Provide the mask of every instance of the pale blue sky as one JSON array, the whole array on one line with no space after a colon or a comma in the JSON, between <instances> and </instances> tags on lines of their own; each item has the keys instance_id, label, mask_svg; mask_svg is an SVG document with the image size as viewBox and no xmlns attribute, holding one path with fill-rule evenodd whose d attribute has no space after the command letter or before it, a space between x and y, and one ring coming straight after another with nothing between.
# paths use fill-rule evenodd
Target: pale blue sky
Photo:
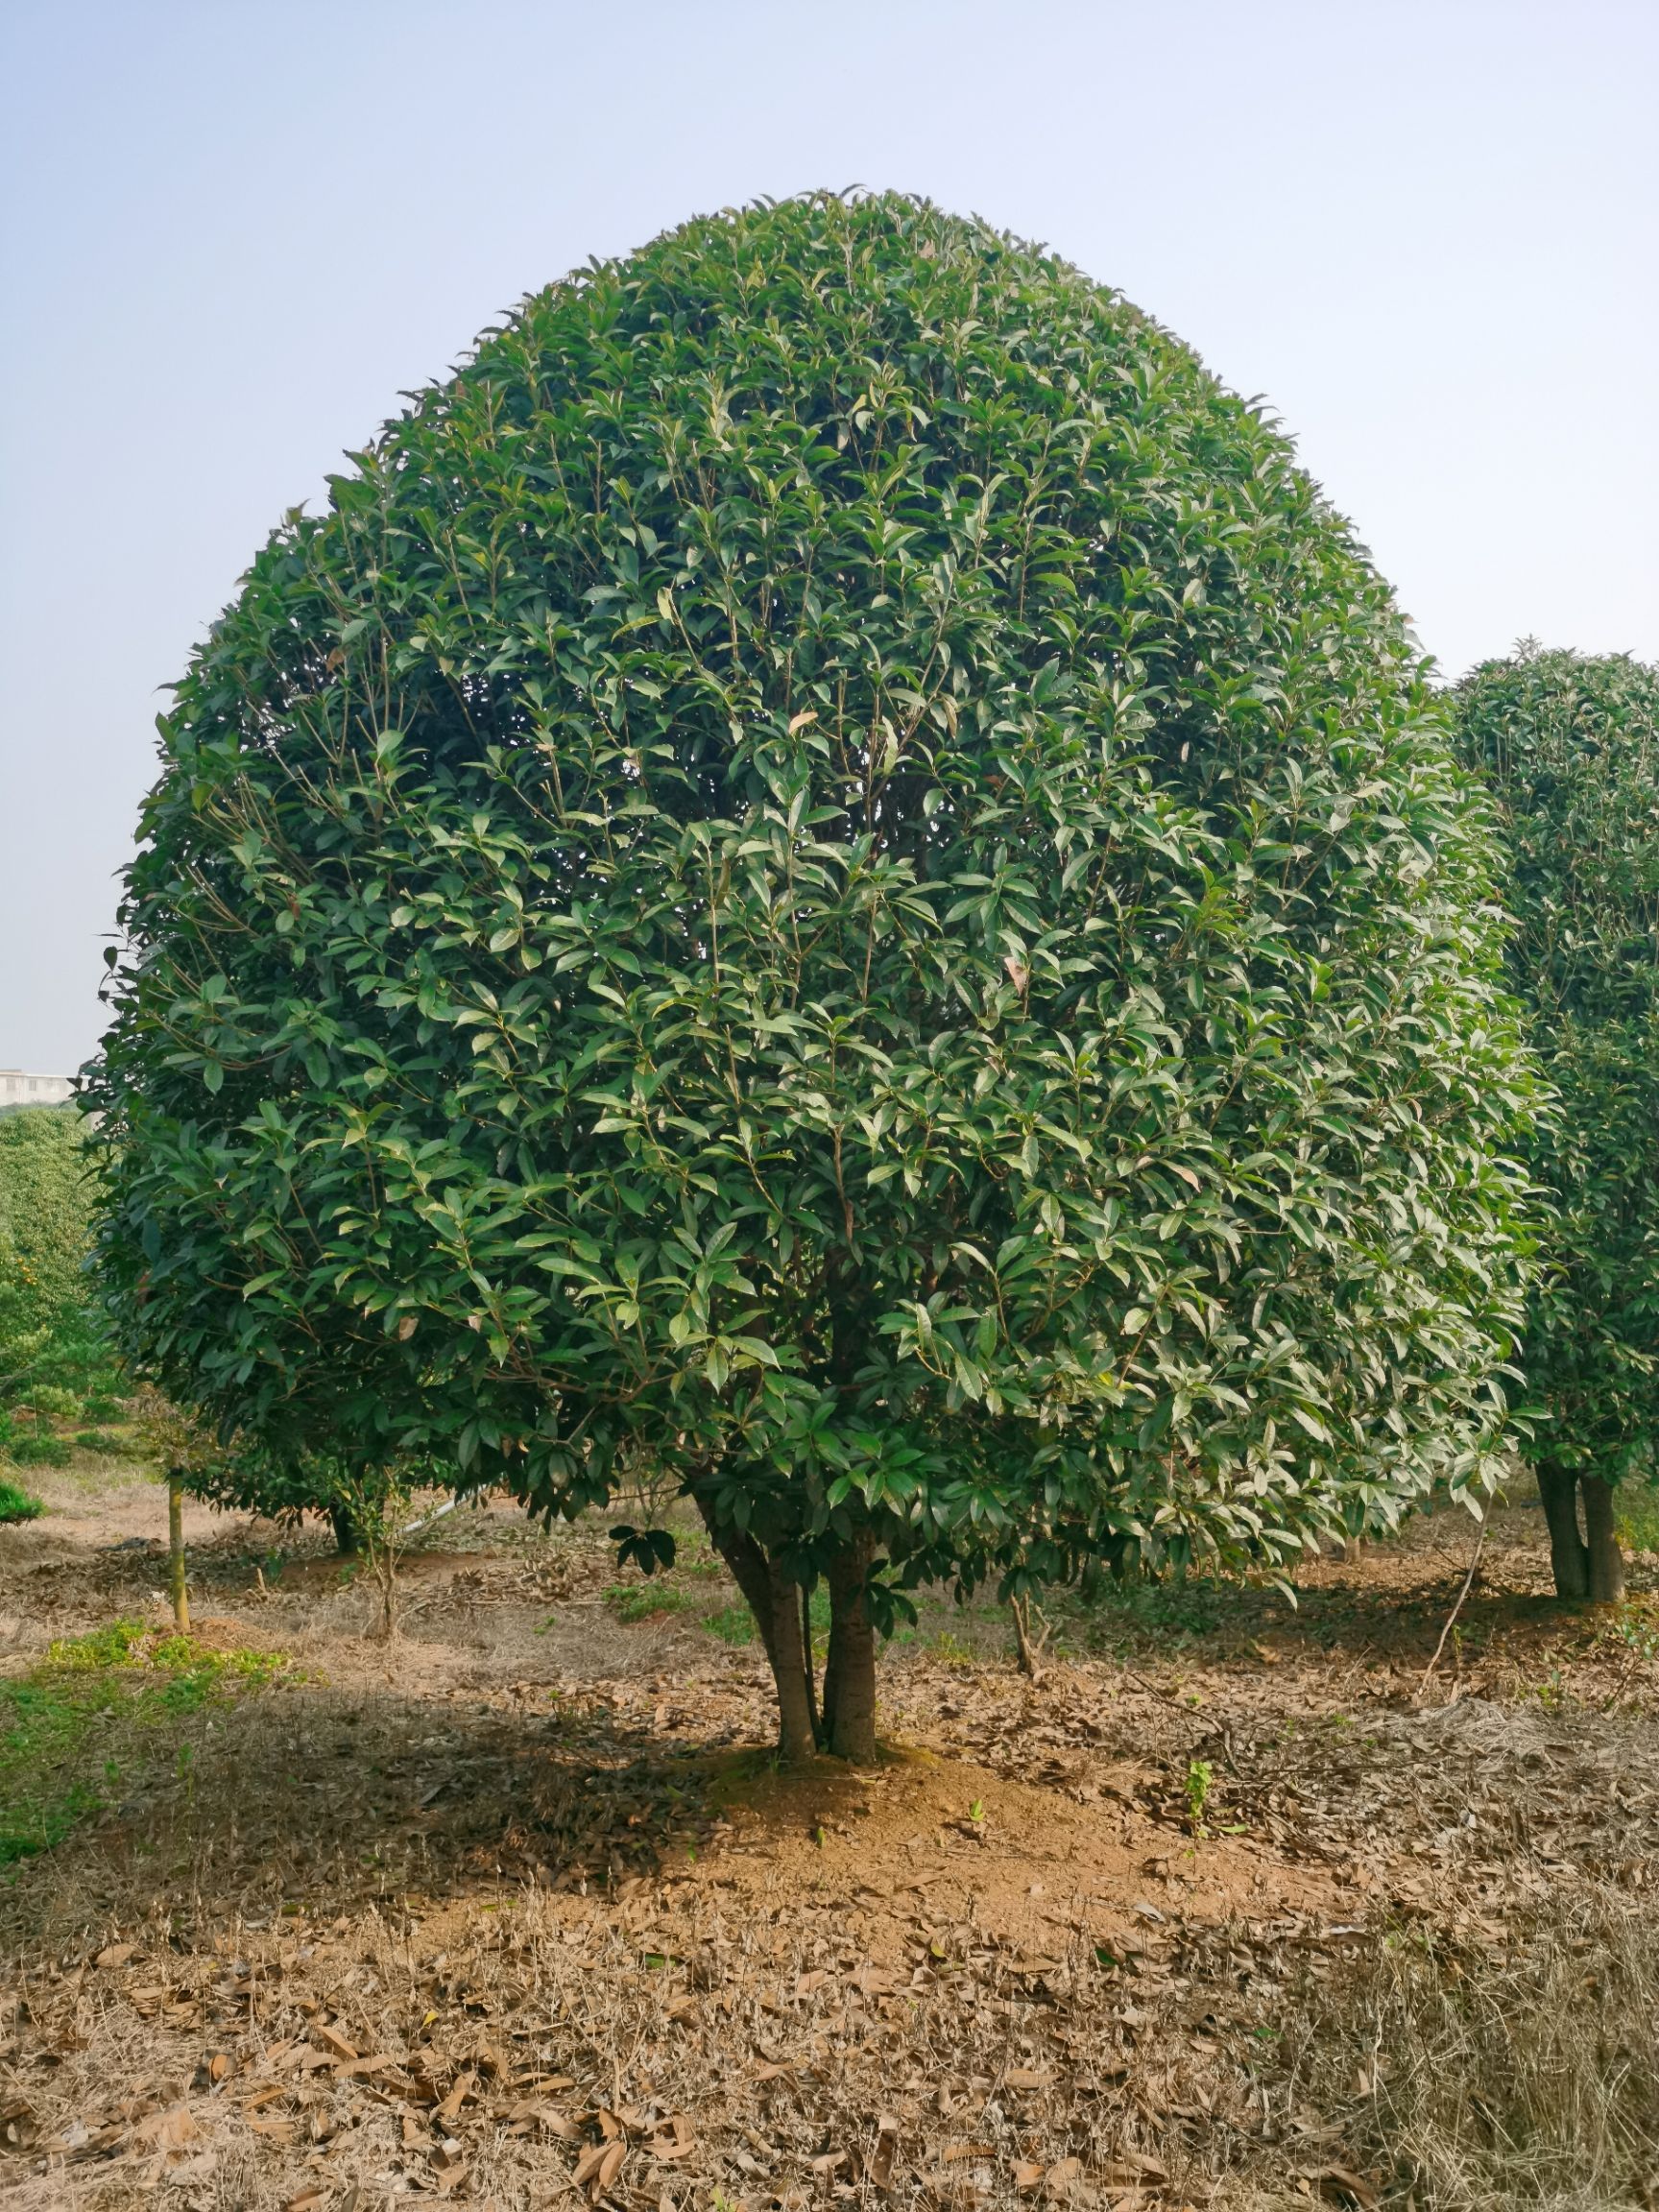
<instances>
[{"instance_id":1,"label":"pale blue sky","mask_svg":"<svg viewBox=\"0 0 1659 2212\"><path fill-rule=\"evenodd\" d=\"M1659 0L1258 0L818 5L815 0L566 6L556 0L0 0L0 146L6 244L0 276L0 1064L66 1071L96 1045L101 955L139 795L152 778L157 698L272 523L504 307L589 255L621 252L695 211L821 184L906 187L1045 241L1173 326L1236 388L1269 397L1335 502L1354 517L1431 648L1453 673L1531 631L1552 643L1659 654Z\"/></svg>"}]
</instances>

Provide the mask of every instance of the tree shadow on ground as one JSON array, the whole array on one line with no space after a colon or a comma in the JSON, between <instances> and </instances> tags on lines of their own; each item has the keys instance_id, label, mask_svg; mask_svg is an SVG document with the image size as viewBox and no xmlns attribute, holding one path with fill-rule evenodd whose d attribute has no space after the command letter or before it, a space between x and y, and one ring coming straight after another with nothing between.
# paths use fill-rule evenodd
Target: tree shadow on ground
<instances>
[{"instance_id":1,"label":"tree shadow on ground","mask_svg":"<svg viewBox=\"0 0 1659 2212\"><path fill-rule=\"evenodd\" d=\"M1409 1525L1399 1539L1367 1544L1358 1561L1311 1560L1297 1571L1290 1594L1264 1580L1251 1586L1201 1576L1132 1584L1108 1592L1067 1623L1071 1642L1102 1657L1182 1658L1220 1666L1260 1661L1388 1665L1407 1671L1426 1667L1453 1615L1459 1652L1499 1658L1525 1673L1569 1651L1578 1657L1608 1633L1608 1611L1565 1605L1554 1597L1541 1518L1535 1511L1513 1507L1495 1514L1477 1561L1478 1526L1465 1514L1446 1512ZM1630 1599L1641 1608L1654 1597L1657 1577L1644 1559L1630 1566Z\"/></svg>"},{"instance_id":2,"label":"tree shadow on ground","mask_svg":"<svg viewBox=\"0 0 1659 2212\"><path fill-rule=\"evenodd\" d=\"M432 1898L523 1883L555 1889L612 1886L698 1850L718 1822L708 1789L732 1754L688 1754L618 1721L598 1699L567 1697L551 1716L469 1712L448 1700L281 1679L111 1747L90 1744L84 1758L100 1800L60 1843L8 1869L0 1898L0 1939L18 1952L51 1945L62 1931L160 1918L178 1929L345 1912L416 1894Z\"/></svg>"}]
</instances>

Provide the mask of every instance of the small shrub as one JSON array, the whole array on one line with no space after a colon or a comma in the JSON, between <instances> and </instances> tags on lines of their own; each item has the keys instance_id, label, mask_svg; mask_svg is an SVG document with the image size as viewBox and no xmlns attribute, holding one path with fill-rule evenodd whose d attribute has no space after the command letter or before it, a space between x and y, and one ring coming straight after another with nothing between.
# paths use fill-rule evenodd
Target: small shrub
<instances>
[{"instance_id":1,"label":"small shrub","mask_svg":"<svg viewBox=\"0 0 1659 2212\"><path fill-rule=\"evenodd\" d=\"M933 1637L931 1648L934 1657L946 1665L963 1667L974 1665L977 1656L971 1646L950 1629L942 1629Z\"/></svg>"},{"instance_id":2,"label":"small shrub","mask_svg":"<svg viewBox=\"0 0 1659 2212\"><path fill-rule=\"evenodd\" d=\"M29 1389L22 1401L23 1408L40 1418L50 1418L68 1421L83 1418L83 1400L73 1391L62 1387L41 1384Z\"/></svg>"},{"instance_id":3,"label":"small shrub","mask_svg":"<svg viewBox=\"0 0 1659 2212\"><path fill-rule=\"evenodd\" d=\"M0 1119L0 1442L10 1415L21 1412L51 1420L82 1420L86 1393L97 1392L114 1407L115 1371L102 1321L92 1310L85 1267L89 1214L96 1178L84 1144L84 1122L78 1112L61 1108L30 1108Z\"/></svg>"},{"instance_id":4,"label":"small shrub","mask_svg":"<svg viewBox=\"0 0 1659 2212\"><path fill-rule=\"evenodd\" d=\"M68 1464L73 1455L73 1448L67 1441L48 1432L37 1431L25 1431L12 1435L6 1447L9 1455L18 1465L44 1465L62 1466Z\"/></svg>"},{"instance_id":5,"label":"small shrub","mask_svg":"<svg viewBox=\"0 0 1659 2212\"><path fill-rule=\"evenodd\" d=\"M0 1476L0 1525L14 1524L39 1517L45 1510L43 1502Z\"/></svg>"}]
</instances>

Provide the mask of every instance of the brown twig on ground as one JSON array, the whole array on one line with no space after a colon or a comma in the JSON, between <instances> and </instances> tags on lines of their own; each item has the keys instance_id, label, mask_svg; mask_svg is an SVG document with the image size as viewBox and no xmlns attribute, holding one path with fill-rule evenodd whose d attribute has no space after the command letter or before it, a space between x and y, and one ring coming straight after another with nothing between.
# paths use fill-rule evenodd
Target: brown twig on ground
<instances>
[{"instance_id":1,"label":"brown twig on ground","mask_svg":"<svg viewBox=\"0 0 1659 2212\"><path fill-rule=\"evenodd\" d=\"M1470 1591L1479 1566L1490 1521L1491 1504L1490 1498L1481 1513L1476 1541L1464 1580L1443 1628L1433 1653L1419 1683L1417 1696L1422 1697L1443 1653L1447 1642Z\"/></svg>"}]
</instances>

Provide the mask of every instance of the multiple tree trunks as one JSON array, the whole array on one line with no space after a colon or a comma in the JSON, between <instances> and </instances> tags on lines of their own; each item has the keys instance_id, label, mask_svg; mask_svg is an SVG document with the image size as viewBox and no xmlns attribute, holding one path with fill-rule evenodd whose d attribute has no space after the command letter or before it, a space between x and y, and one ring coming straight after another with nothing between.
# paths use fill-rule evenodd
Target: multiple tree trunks
<instances>
[{"instance_id":1,"label":"multiple tree trunks","mask_svg":"<svg viewBox=\"0 0 1659 2212\"><path fill-rule=\"evenodd\" d=\"M1573 1602L1617 1603L1624 1595L1624 1563L1615 1532L1612 1485L1599 1478L1541 1462L1536 1471L1551 1541L1551 1562L1558 1597Z\"/></svg>"},{"instance_id":2,"label":"multiple tree trunks","mask_svg":"<svg viewBox=\"0 0 1659 2212\"><path fill-rule=\"evenodd\" d=\"M780 1753L787 1764L805 1764L821 1749L854 1763L868 1764L876 1759L876 1635L868 1600L868 1579L875 1550L868 1532L860 1531L832 1553L826 1577L830 1595L830 1633L821 1701L817 1694L806 1589L748 1533L719 1525L707 1505L697 1501L711 1541L725 1561L755 1618L775 1681L780 1706Z\"/></svg>"}]
</instances>

